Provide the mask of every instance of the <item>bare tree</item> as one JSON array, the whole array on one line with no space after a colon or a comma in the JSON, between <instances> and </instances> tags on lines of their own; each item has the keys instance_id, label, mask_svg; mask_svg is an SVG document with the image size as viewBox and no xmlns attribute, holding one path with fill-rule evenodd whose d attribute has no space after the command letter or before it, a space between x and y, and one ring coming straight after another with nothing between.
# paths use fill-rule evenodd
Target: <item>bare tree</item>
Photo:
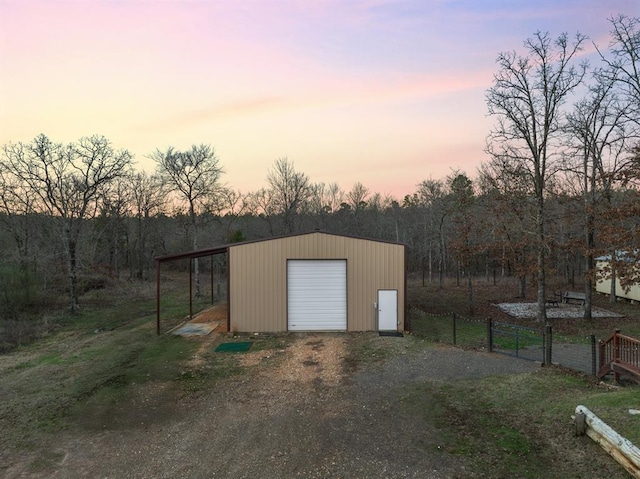
<instances>
[{"instance_id":1,"label":"bare tree","mask_svg":"<svg viewBox=\"0 0 640 479\"><path fill-rule=\"evenodd\" d=\"M130 208L133 197L129 180L130 174L125 177L118 178L109 184L102 195L102 200L95 223L99 231L97 239L93 244L102 251L103 260L108 261L108 275L119 279L121 270L121 262L129 244L127 222L127 218L130 212Z\"/></svg>"},{"instance_id":2,"label":"bare tree","mask_svg":"<svg viewBox=\"0 0 640 479\"><path fill-rule=\"evenodd\" d=\"M471 263L474 252L473 237L478 235L477 231L473 224L473 218L472 209L476 198L475 197L473 183L464 172L454 171L447 179L450 192L450 206L452 218L454 225L453 229L454 235L452 246L457 253L457 280L459 284L460 273L462 269L467 278L468 302L469 313L473 315L473 288L471 272Z\"/></svg>"},{"instance_id":3,"label":"bare tree","mask_svg":"<svg viewBox=\"0 0 640 479\"><path fill-rule=\"evenodd\" d=\"M4 223L11 235L16 245L20 264L26 273L26 265L30 252L32 229L30 224L31 216L35 211L36 193L32 191L24 181L19 177L0 160L0 220Z\"/></svg>"},{"instance_id":4,"label":"bare tree","mask_svg":"<svg viewBox=\"0 0 640 479\"><path fill-rule=\"evenodd\" d=\"M234 230L234 225L238 219L250 209L250 200L249 196L227 187L221 187L219 191L215 196L211 197L209 202L205 205L206 211L212 215L220 226L224 231L224 237L223 241L228 242L241 241L244 236L240 230Z\"/></svg>"},{"instance_id":5,"label":"bare tree","mask_svg":"<svg viewBox=\"0 0 640 479\"><path fill-rule=\"evenodd\" d=\"M350 191L345 194L345 201L349 208L351 220L350 225L351 233L363 234L366 226L372 227L372 223L366 224L365 217L365 209L369 208L369 217L379 212L381 199L380 194L374 194L371 198L369 189L359 182L356 182ZM370 232L367 234L375 234Z\"/></svg>"},{"instance_id":6,"label":"bare tree","mask_svg":"<svg viewBox=\"0 0 640 479\"><path fill-rule=\"evenodd\" d=\"M179 151L170 146L166 151L155 150L149 157L156 162L158 174L168 189L177 193L180 200L187 203L192 238L192 246L194 250L198 250L198 230L197 217L202 211L203 207L211 197L217 195L221 189L220 180L223 170L219 164L219 159L210 145L192 145L191 150ZM194 261L194 279L196 296L200 295L199 266L197 257Z\"/></svg>"},{"instance_id":7,"label":"bare tree","mask_svg":"<svg viewBox=\"0 0 640 479\"><path fill-rule=\"evenodd\" d=\"M598 49L601 59L608 66L601 72L608 80L613 81L621 85L624 92L628 97L629 103L633 105L629 117L635 122L640 124L640 17L631 17L621 14L610 19L612 27L610 49L611 56L606 55Z\"/></svg>"},{"instance_id":8,"label":"bare tree","mask_svg":"<svg viewBox=\"0 0 640 479\"><path fill-rule=\"evenodd\" d=\"M37 263L35 259L40 228L36 221L35 208L36 195L22 180L5 167L0 158L0 228L3 224L15 245L14 255L8 245L2 249L3 253L0 259L0 267L2 271L0 281L0 312L7 319L17 319L21 312L21 305L26 305L31 302L38 287L35 278L42 279L44 275L35 275L37 268Z\"/></svg>"},{"instance_id":9,"label":"bare tree","mask_svg":"<svg viewBox=\"0 0 640 479\"><path fill-rule=\"evenodd\" d=\"M445 220L448 214L447 210L444 206L445 202L446 191L444 183L440 180L428 179L418 184L416 192L410 197L405 197L405 206L409 204L415 205L421 213L421 246L422 254L423 286L426 270L428 270L429 282L433 281L434 251L437 259L439 288L442 289L444 285L444 275L446 271L446 254L447 244L445 232Z\"/></svg>"},{"instance_id":10,"label":"bare tree","mask_svg":"<svg viewBox=\"0 0 640 479\"><path fill-rule=\"evenodd\" d=\"M145 280L146 270L150 258L147 250L147 246L149 235L149 222L151 217L162 212L166 204L166 192L162 183L161 178L157 175L150 175L144 172L140 172L129 176L128 180L130 185L132 197L132 212L136 220L135 263L135 272L131 275Z\"/></svg>"},{"instance_id":11,"label":"bare tree","mask_svg":"<svg viewBox=\"0 0 640 479\"><path fill-rule=\"evenodd\" d=\"M326 184L322 183L316 183L311 185L311 195L308 204L308 213L316 218L318 227L325 229L330 223L331 215L339 209L344 197L344 193L340 188L337 183Z\"/></svg>"},{"instance_id":12,"label":"bare tree","mask_svg":"<svg viewBox=\"0 0 640 479\"><path fill-rule=\"evenodd\" d=\"M305 204L310 198L312 193L310 181L306 174L296 171L293 162L284 157L276 160L272 169L268 171L267 180L269 185L271 206L276 214L282 215L286 232L291 233L295 232L295 225L296 217Z\"/></svg>"},{"instance_id":13,"label":"bare tree","mask_svg":"<svg viewBox=\"0 0 640 479\"><path fill-rule=\"evenodd\" d=\"M592 292L595 275L594 254L596 250L596 221L599 205L604 201L606 207L611 208L611 193L615 185L627 175L632 162L627 152L633 142L638 136L637 125L628 119L633 106L621 98L614 78L600 72L595 77L595 83L591 87L587 96L575 105L574 111L568 116L568 129L570 149L568 172L578 178L584 205L584 216L585 302L584 319L591 319L592 303ZM615 291L612 291L612 297L615 302Z\"/></svg>"},{"instance_id":14,"label":"bare tree","mask_svg":"<svg viewBox=\"0 0 640 479\"><path fill-rule=\"evenodd\" d=\"M38 198L33 207L38 212L50 215L59 221L60 235L67 264L71 312L76 313L78 309L78 249L84 220L95 216L100 206L105 190L112 182L126 174L131 165L132 155L126 150L114 151L106 137L96 135L79 139L79 143L66 145L53 143L44 135L39 135L30 143L7 144L3 148L4 158L3 167L22 182Z\"/></svg>"},{"instance_id":15,"label":"bare tree","mask_svg":"<svg viewBox=\"0 0 640 479\"><path fill-rule=\"evenodd\" d=\"M309 202L309 212L316 215L330 214L338 210L344 199L344 192L342 191L337 183L333 183L327 184L320 182L311 185L311 196Z\"/></svg>"},{"instance_id":16,"label":"bare tree","mask_svg":"<svg viewBox=\"0 0 640 479\"><path fill-rule=\"evenodd\" d=\"M488 153L518 165L532 186L536 202L535 239L537 251L537 286L538 320L546 322L545 297L545 199L547 180L553 172L554 143L562 129L562 107L570 93L581 83L587 68L586 64L575 65L575 58L585 40L583 35L577 34L572 43L565 33L553 41L547 33L538 32L524 43L528 56L522 56L514 52L501 53L498 58L499 71L494 77L494 83L486 95L489 113L497 117L497 124L490 134L487 149Z\"/></svg>"},{"instance_id":17,"label":"bare tree","mask_svg":"<svg viewBox=\"0 0 640 479\"><path fill-rule=\"evenodd\" d=\"M272 199L274 191L262 188L256 192L248 194L247 210L254 216L263 220L267 223L269 230L269 236L275 236L275 228L274 219L277 213L275 204Z\"/></svg>"},{"instance_id":18,"label":"bare tree","mask_svg":"<svg viewBox=\"0 0 640 479\"><path fill-rule=\"evenodd\" d=\"M478 180L479 186L487 201L489 215L493 224L494 237L499 244L500 250L502 274L509 272L513 269L518 278L518 297L526 298L526 279L528 275L535 273L535 258L532 257L529 239L532 233L529 227L532 223L531 218L535 216L535 208L531 201L532 195L532 189L527 180L527 176L514 164L505 159L493 156L489 161L483 163L479 170Z\"/></svg>"},{"instance_id":19,"label":"bare tree","mask_svg":"<svg viewBox=\"0 0 640 479\"><path fill-rule=\"evenodd\" d=\"M351 189L346 195L347 202L354 211L359 211L365 209L367 205L367 200L369 197L370 193L369 189L359 182L356 182Z\"/></svg>"}]
</instances>

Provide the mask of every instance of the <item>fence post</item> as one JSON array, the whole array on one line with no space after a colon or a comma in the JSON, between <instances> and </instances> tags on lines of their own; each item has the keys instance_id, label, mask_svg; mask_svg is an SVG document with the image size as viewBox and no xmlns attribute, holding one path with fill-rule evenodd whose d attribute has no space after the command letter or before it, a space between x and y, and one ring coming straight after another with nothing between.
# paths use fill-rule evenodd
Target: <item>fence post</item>
<instances>
[{"instance_id":1,"label":"fence post","mask_svg":"<svg viewBox=\"0 0 640 479\"><path fill-rule=\"evenodd\" d=\"M552 365L552 325L547 325L545 329L545 336L544 340L545 346L545 353L544 364L548 365Z\"/></svg>"},{"instance_id":2,"label":"fence post","mask_svg":"<svg viewBox=\"0 0 640 479\"><path fill-rule=\"evenodd\" d=\"M617 363L619 359L619 347L620 349L619 341L619 337L620 329L615 329L613 337L613 363ZM614 370L614 380L617 385L620 379L620 374Z\"/></svg>"},{"instance_id":3,"label":"fence post","mask_svg":"<svg viewBox=\"0 0 640 479\"><path fill-rule=\"evenodd\" d=\"M593 334L590 335L591 343L591 363L592 375L595 376L597 375L597 371L596 350L596 336Z\"/></svg>"},{"instance_id":4,"label":"fence post","mask_svg":"<svg viewBox=\"0 0 640 479\"><path fill-rule=\"evenodd\" d=\"M453 335L453 345L457 345L456 331L457 327L456 320L456 312L452 313L452 317Z\"/></svg>"},{"instance_id":5,"label":"fence post","mask_svg":"<svg viewBox=\"0 0 640 479\"><path fill-rule=\"evenodd\" d=\"M599 354L598 355L599 360L598 362L601 368L603 365L607 363L606 354L606 343L601 339L598 343Z\"/></svg>"},{"instance_id":6,"label":"fence post","mask_svg":"<svg viewBox=\"0 0 640 479\"><path fill-rule=\"evenodd\" d=\"M488 348L489 352L493 352L493 339L492 326L492 322L491 318L487 318L487 332Z\"/></svg>"}]
</instances>

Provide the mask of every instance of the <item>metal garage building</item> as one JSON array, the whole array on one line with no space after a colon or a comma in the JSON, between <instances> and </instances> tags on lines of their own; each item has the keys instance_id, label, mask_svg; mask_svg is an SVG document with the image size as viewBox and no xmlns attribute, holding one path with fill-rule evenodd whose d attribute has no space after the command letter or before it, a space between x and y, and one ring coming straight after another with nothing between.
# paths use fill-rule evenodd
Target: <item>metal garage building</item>
<instances>
[{"instance_id":1,"label":"metal garage building","mask_svg":"<svg viewBox=\"0 0 640 479\"><path fill-rule=\"evenodd\" d=\"M197 257L225 252L227 256L228 280L228 330L242 332L317 331L400 331L404 329L406 297L406 247L402 244L315 231L309 233L227 245L219 248L158 258L158 271L161 262L176 259Z\"/></svg>"}]
</instances>

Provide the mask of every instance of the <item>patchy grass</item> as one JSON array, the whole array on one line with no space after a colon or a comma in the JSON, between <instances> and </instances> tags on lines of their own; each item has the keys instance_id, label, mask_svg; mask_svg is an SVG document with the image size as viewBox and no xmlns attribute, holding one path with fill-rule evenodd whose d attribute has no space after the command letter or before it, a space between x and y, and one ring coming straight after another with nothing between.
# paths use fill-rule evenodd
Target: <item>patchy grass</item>
<instances>
[{"instance_id":1,"label":"patchy grass","mask_svg":"<svg viewBox=\"0 0 640 479\"><path fill-rule=\"evenodd\" d=\"M451 382L446 384L423 383L408 387L401 406L407 413L424 416L437 427L445 441L440 447L461 458L475 477L597 477L622 478L627 476L592 440L574 437L570 416L578 404L584 404L633 442L640 440L637 416L628 416L627 409L638 398L639 388L614 391L603 389L584 377L568 375L564 371L553 368L545 368L535 373Z\"/></svg>"},{"instance_id":2,"label":"patchy grass","mask_svg":"<svg viewBox=\"0 0 640 479\"><path fill-rule=\"evenodd\" d=\"M187 394L209 387L218 380L242 372L233 359L217 357L207 362L206 366L192 364L192 359L200 346L198 342L171 335L158 337L155 333L155 293L151 285L133 285L89 292L82 300L83 307L79 315L59 314L54 320L56 327L45 338L2 357L0 363L3 385L0 389L0 449L14 447L31 449L42 434L52 434L64 429L86 425L100 427L127 423L127 408L143 389L157 392L157 397L143 398L141 402L156 404L156 410L165 402L165 409L174 407L175 401ZM171 302L176 297L170 289L163 298L167 315L175 321L183 319L178 315L188 312L188 305L174 306ZM143 408L133 408L133 418L143 414Z\"/></svg>"},{"instance_id":3,"label":"patchy grass","mask_svg":"<svg viewBox=\"0 0 640 479\"><path fill-rule=\"evenodd\" d=\"M411 333L417 336L431 341L468 347L482 348L486 347L487 328L486 323L478 320L470 320L466 318L456 318L455 334L454 332L453 315L428 314L422 311L412 308L409 312L409 319L411 327Z\"/></svg>"},{"instance_id":4,"label":"patchy grass","mask_svg":"<svg viewBox=\"0 0 640 479\"><path fill-rule=\"evenodd\" d=\"M257 335L239 335L239 341L253 341L250 351L271 350L280 350L284 349L290 345L293 337L289 334L261 333Z\"/></svg>"},{"instance_id":5,"label":"patchy grass","mask_svg":"<svg viewBox=\"0 0 640 479\"><path fill-rule=\"evenodd\" d=\"M617 388L613 390L599 393L584 399L582 404L587 407L618 432L636 445L640 446L640 417L637 415L632 415L628 413L628 409L636 409L640 408L640 386L629 387Z\"/></svg>"},{"instance_id":6,"label":"patchy grass","mask_svg":"<svg viewBox=\"0 0 640 479\"><path fill-rule=\"evenodd\" d=\"M446 386L429 383L411 388L404 405L410 413L420 415L436 426L445 442L438 447L458 457L476 477L563 477L556 474L548 459L541 455L542 449L532 437L517 428L504 411L499 412L491 409L483 396L477 392L478 384L471 382L462 385L452 385ZM425 399L429 399L429 404L425 404Z\"/></svg>"},{"instance_id":7,"label":"patchy grass","mask_svg":"<svg viewBox=\"0 0 640 479\"><path fill-rule=\"evenodd\" d=\"M409 341L402 338L392 337L381 337L376 333L350 333L346 335L346 342L347 356L344 358L343 367L346 374L350 374L359 369L379 363L398 354L405 354L409 352L423 349L433 347L433 343L429 342L423 338L413 335Z\"/></svg>"},{"instance_id":8,"label":"patchy grass","mask_svg":"<svg viewBox=\"0 0 640 479\"><path fill-rule=\"evenodd\" d=\"M219 341L233 340L232 335L222 336L209 344L171 335L155 336L155 296L152 288L91 291L91 301L85 301L80 315L55 317L58 328L47 337L0 358L3 386L0 391L0 460L12 449L37 450L40 438L66 429L83 428L94 430L140 427L151 422L164 421L187 412L175 407L177 402L212 389L221 381L247 372L240 364L241 354L213 353ZM594 477L594 470L603 478L625 477L591 440L573 437L570 416L578 404L583 404L635 444L640 444L640 417L628 415L628 408L638 408L639 387L607 389L584 377L553 368L545 368L536 373L446 383L417 383L407 388L399 406L405 413L428 418L443 435L442 448L460 458L477 477ZM433 341L452 342L451 314L444 306L445 301L457 308L460 290L442 292L420 287L424 307L433 293L439 309L433 316L412 311L413 336L408 342L359 333L345 335L348 355L344 362L348 371L376 363L409 351L433 347ZM286 349L297 336L288 333L268 335L238 335L237 340L253 340L251 351ZM486 326L480 316L476 321L459 320L458 344L469 345L482 344L486 337ZM163 328L188 313L182 293L163 292ZM33 465L34 470L45 470L61 458L43 453ZM483 294L476 290L478 302L490 297L504 301L498 287L489 286ZM581 338L591 323L562 330L568 337ZM626 323L615 323L626 333Z\"/></svg>"}]
</instances>

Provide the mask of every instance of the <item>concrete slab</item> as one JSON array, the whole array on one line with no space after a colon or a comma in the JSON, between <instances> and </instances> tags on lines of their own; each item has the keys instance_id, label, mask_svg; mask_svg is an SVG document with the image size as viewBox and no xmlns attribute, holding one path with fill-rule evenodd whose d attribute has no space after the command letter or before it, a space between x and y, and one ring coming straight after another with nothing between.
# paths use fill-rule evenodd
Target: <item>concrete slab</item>
<instances>
[{"instance_id":1,"label":"concrete slab","mask_svg":"<svg viewBox=\"0 0 640 479\"><path fill-rule=\"evenodd\" d=\"M218 324L216 323L187 323L172 332L174 335L189 336L205 336L209 334L217 328Z\"/></svg>"}]
</instances>

